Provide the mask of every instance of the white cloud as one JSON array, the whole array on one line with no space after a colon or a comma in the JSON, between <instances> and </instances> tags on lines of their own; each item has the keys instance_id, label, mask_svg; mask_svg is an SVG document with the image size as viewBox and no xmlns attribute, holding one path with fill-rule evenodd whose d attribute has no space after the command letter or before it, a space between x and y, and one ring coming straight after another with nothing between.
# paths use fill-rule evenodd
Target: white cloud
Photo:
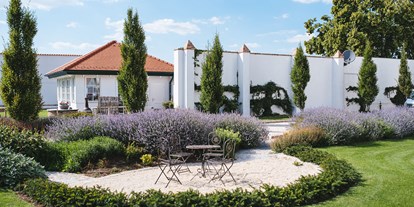
<instances>
[{"instance_id":1,"label":"white cloud","mask_svg":"<svg viewBox=\"0 0 414 207\"><path fill-rule=\"evenodd\" d=\"M271 32L258 34L255 36L259 37L270 36L285 35L290 35L299 33L295 30L281 30L279 31Z\"/></svg>"},{"instance_id":2,"label":"white cloud","mask_svg":"<svg viewBox=\"0 0 414 207\"><path fill-rule=\"evenodd\" d=\"M6 22L7 21L0 20L0 25L3 25L4 24L5 26Z\"/></svg>"},{"instance_id":3,"label":"white cloud","mask_svg":"<svg viewBox=\"0 0 414 207\"><path fill-rule=\"evenodd\" d=\"M276 19L288 19L289 18L289 14L287 13L285 13L279 16L273 17Z\"/></svg>"},{"instance_id":4,"label":"white cloud","mask_svg":"<svg viewBox=\"0 0 414 207\"><path fill-rule=\"evenodd\" d=\"M116 40L121 41L119 40L123 39L123 28L124 20L114 21L111 20L111 18L106 18L105 21L105 25L107 29L111 29L114 30L114 33L110 35L105 35L104 38L107 39Z\"/></svg>"},{"instance_id":5,"label":"white cloud","mask_svg":"<svg viewBox=\"0 0 414 207\"><path fill-rule=\"evenodd\" d=\"M213 17L208 20L214 25L218 25L226 23L225 22L225 20L218 18L220 17L213 16Z\"/></svg>"},{"instance_id":6,"label":"white cloud","mask_svg":"<svg viewBox=\"0 0 414 207\"><path fill-rule=\"evenodd\" d=\"M330 3L332 3L332 0L292 0L295 2L306 4L317 3L321 2L329 4Z\"/></svg>"},{"instance_id":7,"label":"white cloud","mask_svg":"<svg viewBox=\"0 0 414 207\"><path fill-rule=\"evenodd\" d=\"M257 43L246 43L246 46L249 48L256 48L261 47L261 45Z\"/></svg>"},{"instance_id":8,"label":"white cloud","mask_svg":"<svg viewBox=\"0 0 414 207\"><path fill-rule=\"evenodd\" d=\"M194 34L199 32L200 28L195 24L191 22L175 22L175 20L171 19L161 19L155 21L151 23L144 24L143 26L146 32L160 34L175 33L181 35Z\"/></svg>"},{"instance_id":9,"label":"white cloud","mask_svg":"<svg viewBox=\"0 0 414 207\"><path fill-rule=\"evenodd\" d=\"M72 22L74 21L70 22L65 26L68 28L77 28L78 24L77 22Z\"/></svg>"},{"instance_id":10,"label":"white cloud","mask_svg":"<svg viewBox=\"0 0 414 207\"><path fill-rule=\"evenodd\" d=\"M298 34L287 39L287 42L292 43L296 43L303 42L308 40L314 36L312 33L311 35L306 33L304 34Z\"/></svg>"},{"instance_id":11,"label":"white cloud","mask_svg":"<svg viewBox=\"0 0 414 207\"><path fill-rule=\"evenodd\" d=\"M88 43L84 43L76 44L68 42L51 42L53 43L49 43L53 49L57 49L62 50L66 49L79 50L91 50L95 49L101 45L99 45Z\"/></svg>"},{"instance_id":12,"label":"white cloud","mask_svg":"<svg viewBox=\"0 0 414 207\"><path fill-rule=\"evenodd\" d=\"M64 6L83 6L85 1L86 0L26 0L22 2L24 2L24 5L31 7L30 8L42 10L46 10L48 11L54 8Z\"/></svg>"}]
</instances>

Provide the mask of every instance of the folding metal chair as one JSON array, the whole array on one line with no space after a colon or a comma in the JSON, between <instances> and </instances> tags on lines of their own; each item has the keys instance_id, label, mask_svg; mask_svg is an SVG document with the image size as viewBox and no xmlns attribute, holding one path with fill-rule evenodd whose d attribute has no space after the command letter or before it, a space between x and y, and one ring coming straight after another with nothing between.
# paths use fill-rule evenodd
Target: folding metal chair
<instances>
[{"instance_id":1,"label":"folding metal chair","mask_svg":"<svg viewBox=\"0 0 414 207\"><path fill-rule=\"evenodd\" d=\"M234 163L235 150L236 146L236 141L232 139L228 139L224 141L223 147L223 151L222 156L218 157L214 157L206 160L209 166L212 166L215 172L215 173L209 182L216 180L219 180L225 185L223 178L225 175L229 174L235 183L236 183L236 181L230 171Z\"/></svg>"},{"instance_id":2,"label":"folding metal chair","mask_svg":"<svg viewBox=\"0 0 414 207\"><path fill-rule=\"evenodd\" d=\"M178 135L172 135L170 138L170 144L172 145L171 148L170 157L178 160L184 162L184 164L180 166L180 167L177 172L179 173L190 172L191 174L191 171L188 166L187 161L189 158L189 157L193 155L193 153L187 152L184 151L182 146L181 139ZM185 168L187 169L182 169L183 166L187 167Z\"/></svg>"},{"instance_id":3,"label":"folding metal chair","mask_svg":"<svg viewBox=\"0 0 414 207\"><path fill-rule=\"evenodd\" d=\"M165 187L168 187L171 181L175 181L182 184L180 180L177 175L178 174L184 172L191 172L188 167L184 170L181 169L184 164L186 164L187 159L191 155L185 156L187 154L183 152L179 152L175 151L177 148L177 142L179 142L176 137L172 137L168 139L163 138L163 146L160 151L158 161L158 167L160 168L161 172L158 177L155 183L156 184L163 175L168 181ZM171 175L168 174L171 172Z\"/></svg>"}]
</instances>

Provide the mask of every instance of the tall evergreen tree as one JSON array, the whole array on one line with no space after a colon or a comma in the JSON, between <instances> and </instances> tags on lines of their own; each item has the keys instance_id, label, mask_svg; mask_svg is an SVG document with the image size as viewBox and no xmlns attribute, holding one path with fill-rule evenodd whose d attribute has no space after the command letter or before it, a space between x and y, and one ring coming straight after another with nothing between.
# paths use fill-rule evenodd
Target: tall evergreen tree
<instances>
[{"instance_id":1,"label":"tall evergreen tree","mask_svg":"<svg viewBox=\"0 0 414 207\"><path fill-rule=\"evenodd\" d=\"M34 15L27 9L23 8L20 0L11 0L7 12L7 20L9 28L9 41L3 53L4 61L2 67L2 75L0 87L1 95L3 101L11 117L20 121L28 121L38 119L38 114L42 107L42 98L40 93L41 87L41 79L38 72L37 65L37 56L36 51L33 47L33 40L37 32L37 24Z\"/></svg>"},{"instance_id":2,"label":"tall evergreen tree","mask_svg":"<svg viewBox=\"0 0 414 207\"><path fill-rule=\"evenodd\" d=\"M398 85L398 89L403 93L405 97L408 97L411 93L412 88L411 75L407 62L406 47L405 43L404 45L401 54L400 66L399 71Z\"/></svg>"},{"instance_id":3,"label":"tall evergreen tree","mask_svg":"<svg viewBox=\"0 0 414 207\"><path fill-rule=\"evenodd\" d=\"M302 110L305 108L305 103L307 99L307 97L305 93L305 89L307 85L310 80L310 76L309 65L307 58L304 54L304 52L301 45L300 44L296 51L296 53L294 59L294 64L290 75L291 79L292 85L294 104L299 108Z\"/></svg>"},{"instance_id":4,"label":"tall evergreen tree","mask_svg":"<svg viewBox=\"0 0 414 207\"><path fill-rule=\"evenodd\" d=\"M223 51L222 46L219 39L219 35L216 33L214 40L213 46L211 50L209 50L205 61L202 65L201 85L201 89L200 102L203 108L206 112L213 113L218 113L223 101L223 97L224 89L222 83L222 69L223 65L222 63Z\"/></svg>"},{"instance_id":5,"label":"tall evergreen tree","mask_svg":"<svg viewBox=\"0 0 414 207\"><path fill-rule=\"evenodd\" d=\"M358 95L361 101L360 106L360 111L365 112L370 111L370 105L372 104L379 92L377 84L377 79L376 75L377 69L376 65L372 59L372 47L370 42L368 41L365 48L363 61L359 72L358 79Z\"/></svg>"},{"instance_id":6,"label":"tall evergreen tree","mask_svg":"<svg viewBox=\"0 0 414 207\"><path fill-rule=\"evenodd\" d=\"M121 47L121 53L123 60L122 65L118 77L119 92L124 104L129 112L143 111L147 101L146 93L148 86L147 74L145 70L145 66L147 54L147 49L145 43L145 34L139 20L138 13L134 13L130 7L127 12L127 17L124 23L124 38Z\"/></svg>"}]
</instances>

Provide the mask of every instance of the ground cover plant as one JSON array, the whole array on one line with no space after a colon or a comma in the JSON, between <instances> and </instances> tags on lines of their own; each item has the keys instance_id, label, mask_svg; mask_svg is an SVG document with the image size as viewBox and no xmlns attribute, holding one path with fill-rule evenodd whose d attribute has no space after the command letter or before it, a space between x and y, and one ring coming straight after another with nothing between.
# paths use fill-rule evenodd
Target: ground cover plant
<instances>
[{"instance_id":1,"label":"ground cover plant","mask_svg":"<svg viewBox=\"0 0 414 207\"><path fill-rule=\"evenodd\" d=\"M45 177L45 172L42 166L35 161L31 158L26 157L22 154L16 153L6 148L2 148L0 145L0 187L12 187L29 178Z\"/></svg>"},{"instance_id":2,"label":"ground cover plant","mask_svg":"<svg viewBox=\"0 0 414 207\"><path fill-rule=\"evenodd\" d=\"M241 140L240 147L245 148L250 148L259 146L267 135L267 131L259 120L255 118L248 118L233 114L223 114L219 115L213 114L207 114L191 110L170 110L146 111L140 113L125 115L115 115L73 118L74 119L55 119L53 124L49 126L45 135L47 138L58 141L65 141L86 140L96 136L107 136L118 140L126 144L133 142L138 146L144 147L144 151L149 153L156 154L163 139L170 136L180 136L183 147L189 144L200 144L207 143L208 134L216 128L227 128L239 133Z\"/></svg>"},{"instance_id":3,"label":"ground cover plant","mask_svg":"<svg viewBox=\"0 0 414 207\"><path fill-rule=\"evenodd\" d=\"M313 149L309 147L297 146L285 149L285 153L296 156L304 161L313 162L321 166L323 170L319 175L302 177L296 182L284 187L280 187L265 185L258 189L249 192L241 189L217 191L213 193L203 194L193 190L177 193L163 193L159 191L151 190L145 192L133 193L128 197L123 193L109 192L108 190L99 188L81 188L79 187L71 188L64 184L55 183L44 179L39 179L31 180L20 186L22 192L40 204L47 206L84 206L88 205L95 206L190 206L258 206L262 207L271 206L295 206L315 203L329 199L347 190L352 186L356 185L360 180L360 174L350 165L346 162L335 158L332 154Z\"/></svg>"}]
</instances>

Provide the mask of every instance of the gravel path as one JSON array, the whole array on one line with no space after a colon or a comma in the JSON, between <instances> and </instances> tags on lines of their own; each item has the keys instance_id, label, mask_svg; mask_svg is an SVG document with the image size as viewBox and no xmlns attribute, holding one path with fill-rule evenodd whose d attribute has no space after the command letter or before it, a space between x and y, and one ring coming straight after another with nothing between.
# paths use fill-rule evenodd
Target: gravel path
<instances>
[{"instance_id":1,"label":"gravel path","mask_svg":"<svg viewBox=\"0 0 414 207\"><path fill-rule=\"evenodd\" d=\"M190 166L191 173L183 173L179 175L182 185L174 181L165 189L167 181L163 176L158 183L154 184L160 172L159 167L152 167L129 171L98 178L93 178L78 174L54 172L49 172L48 176L50 180L67 184L70 186L80 186L85 187L100 186L115 191L129 193L133 191L138 192L150 189L160 190L164 192L174 192L185 191L191 188L199 191L202 193L207 193L223 189L234 189L240 187L247 190L258 188L263 184L268 184L278 186L284 186L295 181L302 176L319 174L320 170L319 166L309 163L305 163L301 166L296 166L292 164L300 159L282 154L274 154L270 149L262 148L264 149L243 150L239 151L236 156L237 159L231 169L231 171L237 182L235 185L230 176L226 175L224 180L225 186L219 181L214 181L210 183L208 178L200 178L198 175L191 180L196 173L201 164L199 163L191 163Z\"/></svg>"}]
</instances>

